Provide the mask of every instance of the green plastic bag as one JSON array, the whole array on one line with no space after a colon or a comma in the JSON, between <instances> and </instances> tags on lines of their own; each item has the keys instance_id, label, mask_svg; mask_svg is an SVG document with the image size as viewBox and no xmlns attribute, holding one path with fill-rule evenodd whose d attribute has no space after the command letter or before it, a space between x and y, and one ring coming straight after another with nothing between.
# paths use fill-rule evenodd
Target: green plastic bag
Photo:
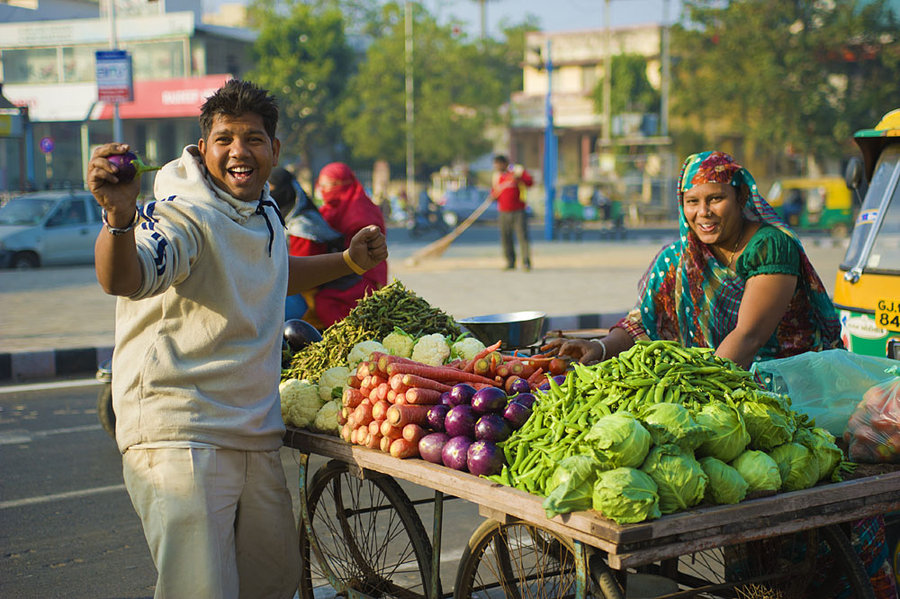
<instances>
[{"instance_id":1,"label":"green plastic bag","mask_svg":"<svg viewBox=\"0 0 900 599\"><path fill-rule=\"evenodd\" d=\"M853 412L866 390L885 378L885 369L897 364L895 360L855 354L841 349L818 352L808 352L791 357L754 363L751 368L758 381L769 391L790 395L792 409L797 412L804 413L815 420L816 425L827 430L836 437L841 437Z\"/></svg>"}]
</instances>

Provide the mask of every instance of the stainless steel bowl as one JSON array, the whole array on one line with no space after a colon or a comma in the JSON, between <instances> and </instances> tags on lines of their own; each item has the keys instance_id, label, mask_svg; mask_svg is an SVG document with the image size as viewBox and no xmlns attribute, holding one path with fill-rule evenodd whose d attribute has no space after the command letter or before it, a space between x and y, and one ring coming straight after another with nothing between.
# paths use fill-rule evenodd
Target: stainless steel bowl
<instances>
[{"instance_id":1,"label":"stainless steel bowl","mask_svg":"<svg viewBox=\"0 0 900 599\"><path fill-rule=\"evenodd\" d=\"M546 314L538 311L523 311L518 312L482 315L456 321L476 338L486 345L491 345L501 340L501 349L511 349L531 347L540 341L542 333L543 325Z\"/></svg>"}]
</instances>

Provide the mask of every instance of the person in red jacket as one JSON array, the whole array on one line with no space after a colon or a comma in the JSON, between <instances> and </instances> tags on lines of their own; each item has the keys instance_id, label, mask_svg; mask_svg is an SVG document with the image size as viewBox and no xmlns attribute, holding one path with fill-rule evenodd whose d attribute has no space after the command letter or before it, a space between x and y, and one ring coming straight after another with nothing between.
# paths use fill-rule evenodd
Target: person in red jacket
<instances>
[{"instance_id":1,"label":"person in red jacket","mask_svg":"<svg viewBox=\"0 0 900 599\"><path fill-rule=\"evenodd\" d=\"M375 224L385 234L386 229L382 212L370 199L348 165L336 162L326 165L320 172L316 186L316 193L324 202L319 211L329 226L344 236L340 251L346 248L354 234L369 225ZM359 275L350 275L318 288L305 296L310 308L304 319L322 330L345 318L363 296L387 284L387 263L383 262L374 268ZM296 256L325 254L330 251L329 246L305 238L289 236L289 253Z\"/></svg>"},{"instance_id":2,"label":"person in red jacket","mask_svg":"<svg viewBox=\"0 0 900 599\"><path fill-rule=\"evenodd\" d=\"M499 226L502 246L506 262L506 270L515 269L516 257L513 235L518 239L522 265L525 271L531 270L531 263L526 206L521 198L520 185L531 186L533 182L531 175L522 167L518 165L512 169L507 157L503 155L496 155L493 161L495 171L491 193L498 205L499 215Z\"/></svg>"}]
</instances>

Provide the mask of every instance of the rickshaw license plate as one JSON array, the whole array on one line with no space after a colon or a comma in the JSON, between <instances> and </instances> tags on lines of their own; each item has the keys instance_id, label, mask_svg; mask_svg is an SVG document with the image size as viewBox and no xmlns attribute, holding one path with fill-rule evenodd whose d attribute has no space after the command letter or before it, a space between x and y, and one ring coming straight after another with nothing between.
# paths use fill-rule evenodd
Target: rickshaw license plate
<instances>
[{"instance_id":1,"label":"rickshaw license plate","mask_svg":"<svg viewBox=\"0 0 900 599\"><path fill-rule=\"evenodd\" d=\"M876 324L883 329L900 332L900 298L895 300L881 299L876 303L875 318Z\"/></svg>"}]
</instances>

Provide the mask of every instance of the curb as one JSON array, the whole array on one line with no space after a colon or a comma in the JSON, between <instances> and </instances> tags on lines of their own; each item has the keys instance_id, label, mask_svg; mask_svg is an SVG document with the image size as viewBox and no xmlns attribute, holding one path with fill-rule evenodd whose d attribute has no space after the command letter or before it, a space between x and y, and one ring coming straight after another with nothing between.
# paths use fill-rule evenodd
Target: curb
<instances>
[{"instance_id":1,"label":"curb","mask_svg":"<svg viewBox=\"0 0 900 599\"><path fill-rule=\"evenodd\" d=\"M38 379L49 379L65 376L95 374L100 363L112 357L113 347L92 347L88 348L65 349L25 352L0 353L0 383L7 383ZM626 314L622 313L603 313L549 316L544 321L543 333L554 330L576 330L608 328Z\"/></svg>"},{"instance_id":2,"label":"curb","mask_svg":"<svg viewBox=\"0 0 900 599\"><path fill-rule=\"evenodd\" d=\"M95 374L100 363L112 357L113 347L95 347L91 348L62 349L28 352L0 353L0 383L7 383L38 379L48 379L74 375Z\"/></svg>"}]
</instances>

